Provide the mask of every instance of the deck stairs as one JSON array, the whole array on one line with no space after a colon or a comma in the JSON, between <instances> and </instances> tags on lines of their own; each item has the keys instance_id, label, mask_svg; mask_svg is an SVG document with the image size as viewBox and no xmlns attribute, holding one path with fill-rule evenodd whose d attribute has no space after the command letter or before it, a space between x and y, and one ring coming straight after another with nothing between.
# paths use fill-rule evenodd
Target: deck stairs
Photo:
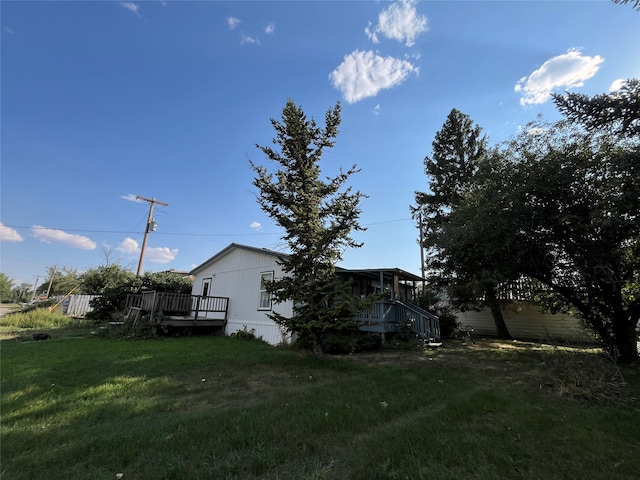
<instances>
[{"instance_id":1,"label":"deck stairs","mask_svg":"<svg viewBox=\"0 0 640 480\"><path fill-rule=\"evenodd\" d=\"M382 300L377 302L368 309L358 312L353 320L361 331L378 332L383 334L397 332L405 326L426 344L431 344L440 340L439 317L411 303L402 301L397 300Z\"/></svg>"}]
</instances>

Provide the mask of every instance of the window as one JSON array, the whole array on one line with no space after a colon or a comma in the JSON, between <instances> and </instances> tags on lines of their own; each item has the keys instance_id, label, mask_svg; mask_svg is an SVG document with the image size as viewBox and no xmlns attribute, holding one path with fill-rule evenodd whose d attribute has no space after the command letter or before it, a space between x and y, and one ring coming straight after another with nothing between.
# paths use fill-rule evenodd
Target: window
<instances>
[{"instance_id":1,"label":"window","mask_svg":"<svg viewBox=\"0 0 640 480\"><path fill-rule=\"evenodd\" d=\"M207 278L203 280L202 296L204 297L208 296L210 290L211 278Z\"/></svg>"},{"instance_id":2,"label":"window","mask_svg":"<svg viewBox=\"0 0 640 480\"><path fill-rule=\"evenodd\" d=\"M274 272L261 272L260 289L260 297L259 310L271 310L271 294L267 290L267 284L273 281L274 277Z\"/></svg>"}]
</instances>

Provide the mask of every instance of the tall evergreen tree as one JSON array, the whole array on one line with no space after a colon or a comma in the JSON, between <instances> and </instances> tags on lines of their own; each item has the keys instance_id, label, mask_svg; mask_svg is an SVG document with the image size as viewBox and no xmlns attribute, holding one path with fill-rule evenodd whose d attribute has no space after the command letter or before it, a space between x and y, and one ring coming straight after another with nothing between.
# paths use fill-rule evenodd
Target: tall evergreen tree
<instances>
[{"instance_id":1,"label":"tall evergreen tree","mask_svg":"<svg viewBox=\"0 0 640 480\"><path fill-rule=\"evenodd\" d=\"M631 4L633 9L640 11L640 0L611 0L614 2L612 3L621 4Z\"/></svg>"},{"instance_id":2,"label":"tall evergreen tree","mask_svg":"<svg viewBox=\"0 0 640 480\"><path fill-rule=\"evenodd\" d=\"M323 354L323 333L345 326L349 315L348 286L336 276L335 267L346 248L357 248L362 246L351 237L352 230L364 230L357 221L361 212L359 204L364 195L345 185L350 176L359 171L355 165L332 178L321 179L320 161L326 149L333 147L337 136L341 110L340 103L326 112L324 128L318 127L314 119L308 120L303 110L289 99L282 112L281 121L271 119L276 135L272 142L279 148L256 145L278 167L273 174L268 168L249 162L256 175L252 184L259 189L258 204L286 232L283 237L292 253L279 259L285 274L284 278L274 280L268 287L276 302L293 301L293 317L287 318L274 312L270 318L290 331L311 339L315 353Z\"/></svg>"},{"instance_id":3,"label":"tall evergreen tree","mask_svg":"<svg viewBox=\"0 0 640 480\"><path fill-rule=\"evenodd\" d=\"M589 131L603 131L628 137L640 137L640 79L627 79L620 89L609 93L591 96L577 93L553 94L553 100L557 108L568 120L583 126Z\"/></svg>"},{"instance_id":4,"label":"tall evergreen tree","mask_svg":"<svg viewBox=\"0 0 640 480\"><path fill-rule=\"evenodd\" d=\"M459 225L461 216L455 216L457 209L469 201L468 197L478 181L479 175L488 155L486 141L479 126L475 125L469 116L453 108L449 114L441 130L437 132L432 147L433 155L424 159L425 172L429 178L429 192L416 192L416 206L412 211L423 218L421 222L423 246L428 252L427 266L429 282L447 289L453 304L460 308L475 308L486 305L491 310L498 336L502 338L510 338L496 293L497 286L503 279L501 273L494 268L492 255L474 248L472 235L466 235L465 225Z\"/></svg>"}]
</instances>

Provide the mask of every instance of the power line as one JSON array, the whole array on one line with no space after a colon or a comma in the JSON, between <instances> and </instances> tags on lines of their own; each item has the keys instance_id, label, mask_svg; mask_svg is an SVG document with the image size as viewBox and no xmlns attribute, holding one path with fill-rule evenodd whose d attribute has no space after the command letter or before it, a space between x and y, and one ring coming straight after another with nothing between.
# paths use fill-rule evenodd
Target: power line
<instances>
[{"instance_id":1,"label":"power line","mask_svg":"<svg viewBox=\"0 0 640 480\"><path fill-rule=\"evenodd\" d=\"M143 234L145 231L115 230L76 229L71 229L56 227L28 226L12 225L3 224L3 226L16 229L27 229L50 230L58 230L66 232L87 233L101 233L124 234ZM156 230L155 235L193 236L247 236L270 235L274 235L281 234L278 232L264 232L242 233L201 233L157 232Z\"/></svg>"},{"instance_id":2,"label":"power line","mask_svg":"<svg viewBox=\"0 0 640 480\"><path fill-rule=\"evenodd\" d=\"M6 227L17 229L55 230L67 232L88 233L132 234L142 234L146 232L142 231L118 230L77 229L72 229L57 227L29 226L2 224ZM156 232L153 234L160 235L176 236L213 237L244 236L253 236L280 235L282 232L263 232L241 233L191 233L169 232ZM402 222L413 219L409 217L368 223L361 226L366 227L384 224Z\"/></svg>"}]
</instances>

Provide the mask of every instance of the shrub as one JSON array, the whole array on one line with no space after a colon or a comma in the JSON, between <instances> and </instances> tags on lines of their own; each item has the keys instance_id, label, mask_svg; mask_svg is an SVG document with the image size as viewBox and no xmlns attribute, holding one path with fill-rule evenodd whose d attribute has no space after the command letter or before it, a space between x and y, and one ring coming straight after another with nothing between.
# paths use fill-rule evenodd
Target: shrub
<instances>
[{"instance_id":1,"label":"shrub","mask_svg":"<svg viewBox=\"0 0 640 480\"><path fill-rule=\"evenodd\" d=\"M248 330L247 325L243 325L243 329L230 334L230 337L238 338L244 340L258 340L263 341L262 337L256 337L255 333L255 329Z\"/></svg>"},{"instance_id":2,"label":"shrub","mask_svg":"<svg viewBox=\"0 0 640 480\"><path fill-rule=\"evenodd\" d=\"M89 293L100 295L97 299L92 300L91 305L94 311L87 313L87 318L99 321L113 321L125 308L128 294L136 294L146 291L155 291L191 294L192 279L172 272L146 273L141 277L137 277L134 273L129 271L117 264L107 266L99 267L88 272L82 277L85 290Z\"/></svg>"},{"instance_id":3,"label":"shrub","mask_svg":"<svg viewBox=\"0 0 640 480\"><path fill-rule=\"evenodd\" d=\"M418 337L418 335L411 331L411 324L401 324L398 331L388 335L388 340L387 347L406 350L412 349L423 348L424 344L423 340Z\"/></svg>"}]
</instances>

